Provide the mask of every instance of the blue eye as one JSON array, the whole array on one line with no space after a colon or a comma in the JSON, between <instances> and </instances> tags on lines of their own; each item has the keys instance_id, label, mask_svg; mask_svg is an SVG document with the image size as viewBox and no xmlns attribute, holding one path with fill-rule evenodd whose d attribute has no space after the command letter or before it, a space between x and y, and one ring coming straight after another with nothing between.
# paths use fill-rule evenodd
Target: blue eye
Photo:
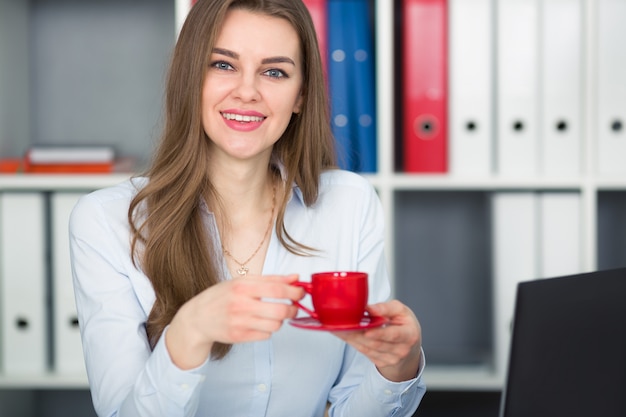
<instances>
[{"instance_id":1,"label":"blue eye","mask_svg":"<svg viewBox=\"0 0 626 417\"><path fill-rule=\"evenodd\" d=\"M233 69L233 68L229 63L222 61L212 62L211 66L219 70L223 70L225 71Z\"/></svg>"},{"instance_id":2,"label":"blue eye","mask_svg":"<svg viewBox=\"0 0 626 417\"><path fill-rule=\"evenodd\" d=\"M287 77L287 76L282 70L276 69L270 69L266 71L265 72L264 74L272 78L280 78Z\"/></svg>"}]
</instances>

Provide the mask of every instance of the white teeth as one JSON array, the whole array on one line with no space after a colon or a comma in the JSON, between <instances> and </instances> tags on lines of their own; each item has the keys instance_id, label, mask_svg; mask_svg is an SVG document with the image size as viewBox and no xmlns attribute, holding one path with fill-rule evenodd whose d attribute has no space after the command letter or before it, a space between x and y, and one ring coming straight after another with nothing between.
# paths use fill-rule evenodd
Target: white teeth
<instances>
[{"instance_id":1,"label":"white teeth","mask_svg":"<svg viewBox=\"0 0 626 417\"><path fill-rule=\"evenodd\" d=\"M264 117L252 116L237 114L226 113L222 113L222 115L225 119L229 120L233 120L241 122L260 122L264 120Z\"/></svg>"}]
</instances>

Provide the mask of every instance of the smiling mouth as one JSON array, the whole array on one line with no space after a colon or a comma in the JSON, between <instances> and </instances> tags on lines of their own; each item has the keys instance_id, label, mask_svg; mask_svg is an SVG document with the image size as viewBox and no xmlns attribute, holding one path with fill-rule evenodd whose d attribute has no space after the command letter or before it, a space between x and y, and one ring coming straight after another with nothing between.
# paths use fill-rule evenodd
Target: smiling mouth
<instances>
[{"instance_id":1,"label":"smiling mouth","mask_svg":"<svg viewBox=\"0 0 626 417\"><path fill-rule=\"evenodd\" d=\"M224 119L229 120L231 120L244 123L255 122L262 122L265 118L266 117L254 116L237 114L229 113L221 113Z\"/></svg>"}]
</instances>

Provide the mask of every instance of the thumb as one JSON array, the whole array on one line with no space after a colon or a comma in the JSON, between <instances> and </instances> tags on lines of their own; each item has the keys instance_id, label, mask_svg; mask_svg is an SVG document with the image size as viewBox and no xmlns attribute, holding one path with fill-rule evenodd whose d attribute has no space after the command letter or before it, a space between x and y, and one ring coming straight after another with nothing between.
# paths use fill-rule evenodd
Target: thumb
<instances>
[{"instance_id":1,"label":"thumb","mask_svg":"<svg viewBox=\"0 0 626 417\"><path fill-rule=\"evenodd\" d=\"M386 309L384 304L382 303L376 303L378 304L374 304L367 306L367 311L368 311L370 315L377 316L386 316L387 314L387 309Z\"/></svg>"},{"instance_id":2,"label":"thumb","mask_svg":"<svg viewBox=\"0 0 626 417\"><path fill-rule=\"evenodd\" d=\"M373 304L368 306L368 311L373 315L377 316L392 317L403 314L405 307L402 303L396 300L393 300L388 302Z\"/></svg>"},{"instance_id":3,"label":"thumb","mask_svg":"<svg viewBox=\"0 0 626 417\"><path fill-rule=\"evenodd\" d=\"M290 283L295 282L299 280L299 274L290 274L288 275L284 275L283 277L285 281L283 282Z\"/></svg>"}]
</instances>

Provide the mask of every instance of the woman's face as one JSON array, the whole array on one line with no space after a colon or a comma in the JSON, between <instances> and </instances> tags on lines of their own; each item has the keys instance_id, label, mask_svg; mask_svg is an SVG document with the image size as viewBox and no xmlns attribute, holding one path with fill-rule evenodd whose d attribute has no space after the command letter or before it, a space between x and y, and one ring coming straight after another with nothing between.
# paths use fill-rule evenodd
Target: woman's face
<instances>
[{"instance_id":1,"label":"woman's face","mask_svg":"<svg viewBox=\"0 0 626 417\"><path fill-rule=\"evenodd\" d=\"M274 144L285 130L293 113L299 113L302 100L302 60L298 35L287 20L235 9L228 13L211 55L202 91L202 120L204 129L211 141L213 156L244 160L262 156L268 157Z\"/></svg>"}]
</instances>

